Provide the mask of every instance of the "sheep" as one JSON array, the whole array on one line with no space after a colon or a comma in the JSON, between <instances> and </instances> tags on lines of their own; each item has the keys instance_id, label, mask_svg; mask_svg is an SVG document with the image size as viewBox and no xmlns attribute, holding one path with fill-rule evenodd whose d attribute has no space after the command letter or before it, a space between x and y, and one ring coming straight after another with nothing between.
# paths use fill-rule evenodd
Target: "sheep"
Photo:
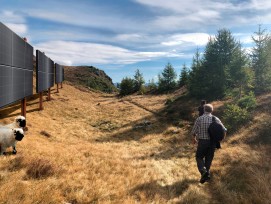
<instances>
[{"instance_id":1,"label":"sheep","mask_svg":"<svg viewBox=\"0 0 271 204\"><path fill-rule=\"evenodd\" d=\"M26 118L23 116L18 116L14 119L16 120L12 123L7 125L2 125L1 123L0 128L2 127L13 128L25 128L26 126ZM13 153L14 151L16 155L17 150L16 152L16 142L14 147L13 145Z\"/></svg>"},{"instance_id":2,"label":"sheep","mask_svg":"<svg viewBox=\"0 0 271 204\"><path fill-rule=\"evenodd\" d=\"M18 116L14 119L16 120L12 123L7 125L4 125L4 127L15 128L22 128L26 127L26 118L23 116Z\"/></svg>"},{"instance_id":3,"label":"sheep","mask_svg":"<svg viewBox=\"0 0 271 204\"><path fill-rule=\"evenodd\" d=\"M9 147L12 146L13 148L13 152L11 153L15 154L17 153L16 146L17 141L21 141L22 140L24 136L24 132L22 128L15 128L1 127L0 130L0 142L1 148L0 155L1 155L5 154L5 150Z\"/></svg>"}]
</instances>

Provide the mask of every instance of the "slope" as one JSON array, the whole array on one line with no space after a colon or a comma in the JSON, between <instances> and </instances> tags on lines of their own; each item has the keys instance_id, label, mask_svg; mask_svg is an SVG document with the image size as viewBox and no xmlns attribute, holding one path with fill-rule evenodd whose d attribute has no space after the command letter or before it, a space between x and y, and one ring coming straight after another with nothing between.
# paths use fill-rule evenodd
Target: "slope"
<instances>
[{"instance_id":1,"label":"slope","mask_svg":"<svg viewBox=\"0 0 271 204\"><path fill-rule=\"evenodd\" d=\"M194 159L195 146L191 145L189 132L196 112L197 101L187 101L186 97L176 93L170 95L150 96L132 96L118 99L115 95L96 93L84 88L80 90L73 86L65 83L59 94L52 90L52 100L44 103L45 109L39 112L37 95L28 101L27 125L28 129L24 138L17 146L18 152L16 156L10 155L0 157L0 200L4 203L222 203L267 203L271 197L268 188L270 184L270 157L267 153L270 149L270 144L260 144L270 126L270 112L267 106L271 99L271 94L260 97L259 112L255 113L254 123L239 133L227 139L222 150L217 152L214 164L213 173L214 179L210 183L202 185L198 183L199 177ZM8 116L0 121L4 123L12 122L13 118L19 114L19 110L14 107L9 107L1 111L1 115ZM190 117L181 119L185 112L188 106ZM164 105L169 98L176 99L169 106Z\"/></svg>"},{"instance_id":2,"label":"slope","mask_svg":"<svg viewBox=\"0 0 271 204\"><path fill-rule=\"evenodd\" d=\"M103 71L99 69L92 66L66 66L64 67L65 71L65 79L73 84L78 84L94 89L92 90L97 90L108 93L112 93L112 92L116 91L116 89L113 83L111 78Z\"/></svg>"}]
</instances>

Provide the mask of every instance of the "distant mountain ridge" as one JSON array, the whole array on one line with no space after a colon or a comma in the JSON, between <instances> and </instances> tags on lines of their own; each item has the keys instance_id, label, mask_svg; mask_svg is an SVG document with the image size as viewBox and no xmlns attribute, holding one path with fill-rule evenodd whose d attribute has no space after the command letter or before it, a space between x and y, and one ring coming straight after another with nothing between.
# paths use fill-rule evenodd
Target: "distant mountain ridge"
<instances>
[{"instance_id":1,"label":"distant mountain ridge","mask_svg":"<svg viewBox=\"0 0 271 204\"><path fill-rule=\"evenodd\" d=\"M97 90L108 93L111 93L117 90L112 81L112 80L104 71L97 68L93 66L64 66L65 74L65 80L68 81L72 82L72 83L81 85Z\"/></svg>"}]
</instances>

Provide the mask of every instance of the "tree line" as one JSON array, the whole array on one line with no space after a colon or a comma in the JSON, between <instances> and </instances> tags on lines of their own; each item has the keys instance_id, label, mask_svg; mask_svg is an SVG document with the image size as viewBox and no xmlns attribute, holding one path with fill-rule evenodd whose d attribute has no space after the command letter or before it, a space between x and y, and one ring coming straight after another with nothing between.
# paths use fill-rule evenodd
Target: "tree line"
<instances>
[{"instance_id":1,"label":"tree line","mask_svg":"<svg viewBox=\"0 0 271 204\"><path fill-rule=\"evenodd\" d=\"M140 92L150 91L154 90L159 93L168 92L174 90L183 86L187 87L189 93L192 97L211 100L220 99L228 95L234 95L240 98L251 93L260 94L271 90L271 39L269 33L259 25L258 29L252 36L254 45L249 52L243 48L241 43L235 39L230 30L226 29L220 29L214 37L210 37L203 53L200 53L197 48L190 69L184 64L178 78L176 71L169 62L158 76L158 83L154 83L154 80L150 81L146 87L143 74L137 69L133 78L125 77L120 84L120 95L125 95Z\"/></svg>"}]
</instances>

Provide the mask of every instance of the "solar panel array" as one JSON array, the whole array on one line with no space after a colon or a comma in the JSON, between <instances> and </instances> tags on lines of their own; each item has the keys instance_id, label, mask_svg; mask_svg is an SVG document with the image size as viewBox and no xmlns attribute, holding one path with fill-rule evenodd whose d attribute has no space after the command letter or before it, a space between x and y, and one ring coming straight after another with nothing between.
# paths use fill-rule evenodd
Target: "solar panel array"
<instances>
[{"instance_id":1,"label":"solar panel array","mask_svg":"<svg viewBox=\"0 0 271 204\"><path fill-rule=\"evenodd\" d=\"M60 83L64 81L64 70L62 66L56 63L55 66L55 82L56 84Z\"/></svg>"},{"instance_id":2,"label":"solar panel array","mask_svg":"<svg viewBox=\"0 0 271 204\"><path fill-rule=\"evenodd\" d=\"M25 97L33 95L33 47L26 42L20 37L0 22L0 108L22 99Z\"/></svg>"},{"instance_id":3,"label":"solar panel array","mask_svg":"<svg viewBox=\"0 0 271 204\"><path fill-rule=\"evenodd\" d=\"M36 66L37 70L36 72L37 76L36 85L36 92L39 93L48 89L54 86L54 62L43 53L38 50L36 50Z\"/></svg>"}]
</instances>

